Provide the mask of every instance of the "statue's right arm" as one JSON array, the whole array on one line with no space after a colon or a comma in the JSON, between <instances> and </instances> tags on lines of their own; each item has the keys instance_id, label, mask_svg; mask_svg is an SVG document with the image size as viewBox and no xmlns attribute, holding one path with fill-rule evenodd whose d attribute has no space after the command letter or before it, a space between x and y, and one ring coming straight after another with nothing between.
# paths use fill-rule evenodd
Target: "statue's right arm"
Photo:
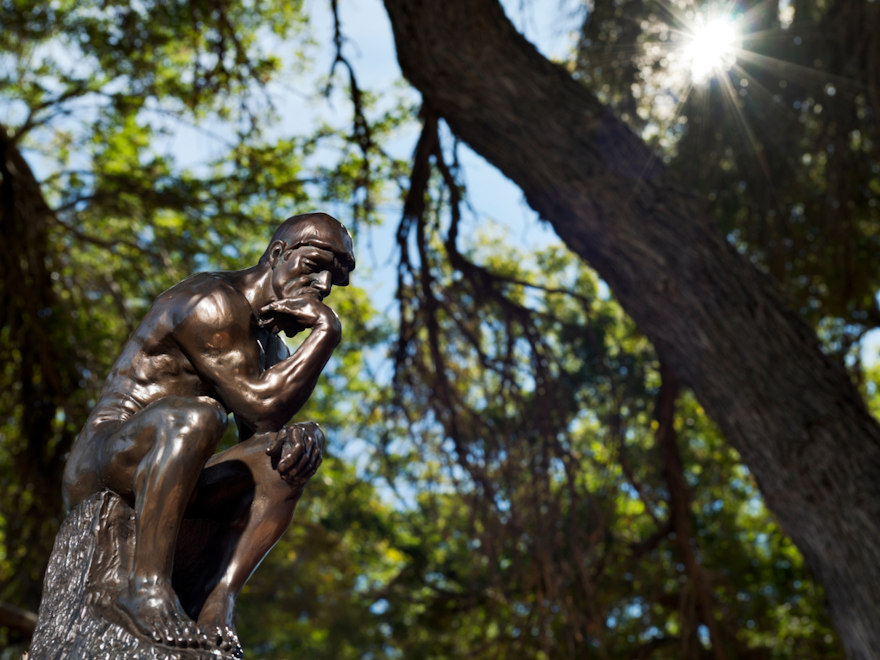
<instances>
[{"instance_id":1,"label":"statue's right arm","mask_svg":"<svg viewBox=\"0 0 880 660\"><path fill-rule=\"evenodd\" d=\"M321 372L339 341L341 332L338 323L324 322L320 313L308 337L293 355L261 372L256 330L251 322L252 314L247 300L231 288L222 287L199 299L175 328L174 337L183 352L201 378L212 386L225 406L258 433L278 430L299 410L309 397Z\"/></svg>"}]
</instances>

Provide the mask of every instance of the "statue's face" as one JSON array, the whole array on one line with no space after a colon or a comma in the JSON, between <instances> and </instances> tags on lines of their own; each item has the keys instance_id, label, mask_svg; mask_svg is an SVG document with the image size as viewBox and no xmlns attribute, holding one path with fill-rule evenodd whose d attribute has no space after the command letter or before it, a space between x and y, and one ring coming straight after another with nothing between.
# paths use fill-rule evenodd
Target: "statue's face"
<instances>
[{"instance_id":1,"label":"statue's face","mask_svg":"<svg viewBox=\"0 0 880 660\"><path fill-rule=\"evenodd\" d=\"M334 281L342 281L347 275L347 270L339 264L333 251L313 246L303 246L284 251L278 259L273 270L272 280L274 296L280 300L308 294L315 295L322 300L330 294Z\"/></svg>"},{"instance_id":2,"label":"statue's face","mask_svg":"<svg viewBox=\"0 0 880 660\"><path fill-rule=\"evenodd\" d=\"M337 254L333 250L313 245L306 245L282 251L272 262L271 282L273 298L279 300L302 298L306 296L312 296L322 301L330 294L334 282L345 286L348 282L349 269L341 264L339 258L345 259L348 253L344 252ZM291 337L305 329L290 316L276 316L270 325L264 326L274 333L283 332Z\"/></svg>"},{"instance_id":3,"label":"statue's face","mask_svg":"<svg viewBox=\"0 0 880 660\"><path fill-rule=\"evenodd\" d=\"M271 300L287 300L313 296L319 300L325 299L330 293L334 284L344 286L348 284L350 271L354 268L353 246L351 236L339 222L325 214L309 214L288 219L276 232L264 256L271 268ZM280 315L271 322L271 332L283 331L290 337L303 329L290 316L288 324Z\"/></svg>"}]
</instances>

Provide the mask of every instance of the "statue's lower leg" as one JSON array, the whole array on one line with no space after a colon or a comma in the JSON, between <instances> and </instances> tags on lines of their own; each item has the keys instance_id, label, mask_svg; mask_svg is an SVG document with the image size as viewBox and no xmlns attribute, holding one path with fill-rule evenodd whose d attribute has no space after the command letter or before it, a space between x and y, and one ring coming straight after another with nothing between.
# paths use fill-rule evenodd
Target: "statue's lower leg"
<instances>
[{"instance_id":1,"label":"statue's lower leg","mask_svg":"<svg viewBox=\"0 0 880 660\"><path fill-rule=\"evenodd\" d=\"M302 488L293 489L284 482L272 467L265 451L265 443L255 440L238 445L222 455L224 460L232 460L246 464L256 481L248 507L242 513L242 526L232 524L223 541L227 546L229 559L219 580L210 592L199 612L198 621L200 627L212 635L220 631L221 638L235 634L235 606L238 595L246 582L256 568L283 534L291 522L296 505L302 493Z\"/></svg>"},{"instance_id":2,"label":"statue's lower leg","mask_svg":"<svg viewBox=\"0 0 880 660\"><path fill-rule=\"evenodd\" d=\"M197 405L193 410L178 410L164 418L162 426L145 427L142 432L155 432L153 446L140 463L135 476L135 505L136 539L134 559L128 587L120 596L118 603L121 609L139 630L157 642L178 647L195 647L204 645L206 638L185 612L171 584L171 575L175 545L183 514L203 466L219 439L218 414L213 410L201 411Z\"/></svg>"}]
</instances>

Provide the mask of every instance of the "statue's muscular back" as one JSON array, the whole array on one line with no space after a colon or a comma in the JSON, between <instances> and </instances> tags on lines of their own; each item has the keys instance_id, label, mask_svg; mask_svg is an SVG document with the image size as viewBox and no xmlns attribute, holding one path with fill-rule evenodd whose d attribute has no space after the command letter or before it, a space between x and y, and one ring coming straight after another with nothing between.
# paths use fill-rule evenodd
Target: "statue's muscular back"
<instances>
[{"instance_id":1,"label":"statue's muscular back","mask_svg":"<svg viewBox=\"0 0 880 660\"><path fill-rule=\"evenodd\" d=\"M286 356L282 342L271 334L272 360L261 355L251 309L246 298L229 282L229 273L198 273L169 289L158 298L127 342L107 378L99 400L76 442L65 470L65 500L69 507L103 488L122 490L112 482L110 457L125 457L127 445L137 443L124 432L135 423L133 419L149 406L168 397L201 398L218 408L218 415L225 415L228 409L211 384L197 372L187 355L190 348L188 339L200 334L200 339L223 333L231 324L246 328L250 346L242 348L264 367ZM180 331L186 321L186 331Z\"/></svg>"}]
</instances>

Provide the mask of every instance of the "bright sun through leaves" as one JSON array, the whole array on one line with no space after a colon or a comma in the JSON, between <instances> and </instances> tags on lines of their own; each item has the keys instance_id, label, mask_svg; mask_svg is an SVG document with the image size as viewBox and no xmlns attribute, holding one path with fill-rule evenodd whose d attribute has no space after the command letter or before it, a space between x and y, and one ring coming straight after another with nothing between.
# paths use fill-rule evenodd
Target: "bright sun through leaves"
<instances>
[{"instance_id":1,"label":"bright sun through leaves","mask_svg":"<svg viewBox=\"0 0 880 660\"><path fill-rule=\"evenodd\" d=\"M741 47L740 31L731 16L724 15L706 19L699 17L692 25L682 51L682 57L694 83L706 82L711 76L725 72L731 68L736 60L736 53Z\"/></svg>"}]
</instances>

